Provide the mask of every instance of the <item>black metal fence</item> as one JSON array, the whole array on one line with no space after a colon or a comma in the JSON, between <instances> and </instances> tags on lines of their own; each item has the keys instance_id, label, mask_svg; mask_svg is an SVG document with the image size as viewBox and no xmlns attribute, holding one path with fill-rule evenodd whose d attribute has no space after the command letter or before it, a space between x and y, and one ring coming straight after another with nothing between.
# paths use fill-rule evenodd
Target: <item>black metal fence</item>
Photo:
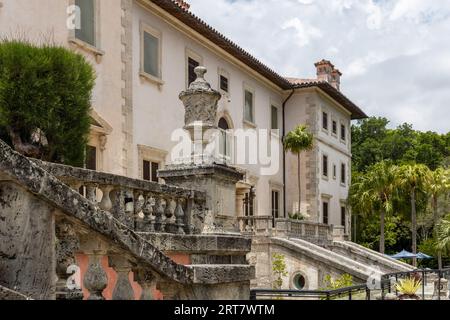
<instances>
[{"instance_id":1,"label":"black metal fence","mask_svg":"<svg viewBox=\"0 0 450 320\"><path fill-rule=\"evenodd\" d=\"M314 291L302 290L281 290L259 289L251 290L250 296L250 300L260 300L283 299L294 300L298 299L307 300L353 300L357 297L358 300L371 300L371 290L364 284L340 289L323 291L319 290Z\"/></svg>"},{"instance_id":2,"label":"black metal fence","mask_svg":"<svg viewBox=\"0 0 450 320\"><path fill-rule=\"evenodd\" d=\"M398 295L397 289L395 285L400 279L414 278L421 281L421 290L417 294L421 296L422 300L441 300L442 295L449 296L448 287L444 288L440 280L445 279L450 282L450 268L440 270L424 269L419 269L412 271L387 274L382 277L381 290L383 300L386 296L386 293L394 293Z\"/></svg>"},{"instance_id":3,"label":"black metal fence","mask_svg":"<svg viewBox=\"0 0 450 320\"><path fill-rule=\"evenodd\" d=\"M419 269L414 271L388 274L384 275L381 280L379 286L370 287L366 284L362 284L335 290L282 290L260 289L251 290L250 295L250 300L338 300L385 300L387 297L387 293L394 293L398 296L396 285L400 279L414 278L421 281L421 289L417 294L424 300L440 300L443 296L448 297L448 287L442 286L442 279L450 280L450 268L446 269L438 270Z\"/></svg>"}]
</instances>

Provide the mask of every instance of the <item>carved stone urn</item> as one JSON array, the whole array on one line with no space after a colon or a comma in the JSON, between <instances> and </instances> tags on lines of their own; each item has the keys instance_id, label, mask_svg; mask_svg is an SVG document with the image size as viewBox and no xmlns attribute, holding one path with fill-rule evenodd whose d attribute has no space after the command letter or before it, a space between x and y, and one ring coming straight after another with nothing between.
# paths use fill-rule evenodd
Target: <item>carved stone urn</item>
<instances>
[{"instance_id":1,"label":"carved stone urn","mask_svg":"<svg viewBox=\"0 0 450 320\"><path fill-rule=\"evenodd\" d=\"M188 89L180 93L179 97L185 107L185 124L184 128L190 132L196 127L200 125L203 129L217 128L215 124L218 105L221 95L219 92L211 88L210 84L205 80L204 76L207 72L207 68L200 66L193 69L197 77L195 81L191 83ZM190 138L193 138L192 133Z\"/></svg>"},{"instance_id":2,"label":"carved stone urn","mask_svg":"<svg viewBox=\"0 0 450 320\"><path fill-rule=\"evenodd\" d=\"M221 98L221 94L217 91L211 88L210 84L206 81L204 77L207 71L206 67L200 66L193 69L197 77L195 81L191 83L188 89L180 93L179 97L185 108L185 124L184 129L189 132L193 145L193 161L198 164L207 162L207 156L204 152L206 147L213 137L208 135L208 131L213 134L215 133L210 129L217 129L216 122L216 117L218 106L218 102Z\"/></svg>"}]
</instances>

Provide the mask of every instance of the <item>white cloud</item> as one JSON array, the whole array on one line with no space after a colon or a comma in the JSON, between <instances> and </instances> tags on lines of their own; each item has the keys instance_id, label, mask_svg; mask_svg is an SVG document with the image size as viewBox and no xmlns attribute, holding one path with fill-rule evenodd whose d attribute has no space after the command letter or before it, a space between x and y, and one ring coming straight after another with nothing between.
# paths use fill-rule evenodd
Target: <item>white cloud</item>
<instances>
[{"instance_id":1,"label":"white cloud","mask_svg":"<svg viewBox=\"0 0 450 320\"><path fill-rule=\"evenodd\" d=\"M321 38L322 34L320 30L315 27L308 24L305 24L297 18L293 18L285 22L281 27L284 30L291 28L295 29L297 41L298 45L302 47L309 44L311 40Z\"/></svg>"},{"instance_id":2,"label":"white cloud","mask_svg":"<svg viewBox=\"0 0 450 320\"><path fill-rule=\"evenodd\" d=\"M188 0L192 6L192 11L281 74L288 76L315 77L314 62L324 58L330 59L344 73L342 91L371 115L388 117L394 126L408 120L418 129L445 132L450 131L450 89L450 61L450 42L445 38L450 32L450 0L214 0Z\"/></svg>"}]
</instances>

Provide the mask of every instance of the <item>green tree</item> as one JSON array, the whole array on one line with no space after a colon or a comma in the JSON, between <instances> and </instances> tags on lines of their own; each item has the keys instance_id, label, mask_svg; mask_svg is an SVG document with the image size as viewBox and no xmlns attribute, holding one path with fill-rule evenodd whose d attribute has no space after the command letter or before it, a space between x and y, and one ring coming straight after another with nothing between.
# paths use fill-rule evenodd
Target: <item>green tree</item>
<instances>
[{"instance_id":1,"label":"green tree","mask_svg":"<svg viewBox=\"0 0 450 320\"><path fill-rule=\"evenodd\" d=\"M440 223L438 226L437 231L437 244L436 246L440 252L450 253L450 215L447 215Z\"/></svg>"},{"instance_id":2,"label":"green tree","mask_svg":"<svg viewBox=\"0 0 450 320\"><path fill-rule=\"evenodd\" d=\"M288 133L284 140L284 148L289 151L296 155L298 159L298 188L299 210L300 210L302 197L301 199L301 153L312 149L314 144L314 140L313 136L305 125L301 125L292 131Z\"/></svg>"},{"instance_id":3,"label":"green tree","mask_svg":"<svg viewBox=\"0 0 450 320\"><path fill-rule=\"evenodd\" d=\"M392 199L396 190L397 168L388 162L383 161L376 164L369 169L369 171L356 182L352 184L350 191L350 203L354 209L371 214L374 212L378 212L380 221L380 232L379 251L384 254L385 250L385 217L387 213L392 213Z\"/></svg>"},{"instance_id":4,"label":"green tree","mask_svg":"<svg viewBox=\"0 0 450 320\"><path fill-rule=\"evenodd\" d=\"M426 187L428 183L429 178L431 174L429 168L424 165L404 165L399 168L398 183L405 191L409 193L410 197L412 233L412 251L415 255L417 252L417 208L416 204L417 198L418 193L423 193L426 191ZM413 257L413 265L417 267L417 259Z\"/></svg>"},{"instance_id":5,"label":"green tree","mask_svg":"<svg viewBox=\"0 0 450 320\"><path fill-rule=\"evenodd\" d=\"M278 254L274 253L272 257L272 271L275 277L275 280L274 280L272 285L274 290L278 290L282 289L283 281L283 277L287 277L288 273L286 270L287 266L286 268L285 256L281 254Z\"/></svg>"},{"instance_id":6,"label":"green tree","mask_svg":"<svg viewBox=\"0 0 450 320\"><path fill-rule=\"evenodd\" d=\"M6 40L0 43L0 137L13 147L17 151L29 156L49 161L59 162L72 165L82 165L84 158L85 148L90 127L89 111L91 106L91 93L94 85L95 77L93 69L81 55L72 52L62 47L57 47L48 45L38 46L22 42Z\"/></svg>"}]
</instances>

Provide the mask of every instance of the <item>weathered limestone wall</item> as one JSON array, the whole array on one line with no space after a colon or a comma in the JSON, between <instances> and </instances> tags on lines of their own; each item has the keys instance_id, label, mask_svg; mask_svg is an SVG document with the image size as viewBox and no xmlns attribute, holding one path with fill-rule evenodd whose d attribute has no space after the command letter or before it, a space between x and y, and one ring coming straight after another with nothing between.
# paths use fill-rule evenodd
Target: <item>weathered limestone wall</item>
<instances>
[{"instance_id":1,"label":"weathered limestone wall","mask_svg":"<svg viewBox=\"0 0 450 320\"><path fill-rule=\"evenodd\" d=\"M51 207L12 182L0 181L0 284L8 288L16 289L22 293L36 299L55 299L55 284L56 278L55 269L54 220Z\"/></svg>"}]
</instances>

